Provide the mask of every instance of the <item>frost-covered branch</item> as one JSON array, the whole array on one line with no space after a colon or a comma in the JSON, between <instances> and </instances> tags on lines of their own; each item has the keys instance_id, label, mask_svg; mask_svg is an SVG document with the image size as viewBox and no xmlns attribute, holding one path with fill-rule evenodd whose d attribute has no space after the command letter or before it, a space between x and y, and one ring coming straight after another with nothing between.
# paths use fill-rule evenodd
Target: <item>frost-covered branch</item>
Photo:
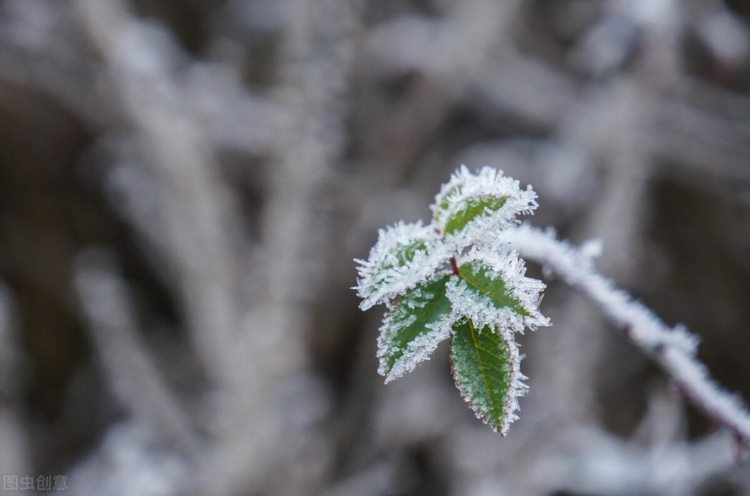
<instances>
[{"instance_id":1,"label":"frost-covered branch","mask_svg":"<svg viewBox=\"0 0 750 496\"><path fill-rule=\"evenodd\" d=\"M526 225L498 233L497 240L510 243L522 256L540 263L551 269L570 285L578 288L602 308L610 320L624 329L627 337L637 346L656 361L676 382L687 399L718 423L728 428L745 444L750 443L750 415L740 400L725 391L711 379L704 365L695 358L698 340L681 325L669 327L641 303L633 300L627 293L614 287L612 283L594 270L592 260L597 250L587 249L586 244L582 249L578 249L563 241L555 239L553 232L539 230Z\"/></svg>"},{"instance_id":2,"label":"frost-covered branch","mask_svg":"<svg viewBox=\"0 0 750 496\"><path fill-rule=\"evenodd\" d=\"M430 225L400 223L379 232L379 239L367 260L358 260L358 292L363 310L382 302L388 309L378 339L379 372L390 382L409 372L432 354L441 341L451 339L451 364L455 385L480 419L504 435L517 416L518 398L527 392L514 333L550 324L538 310L544 283L525 276L524 262L516 253L549 266L571 285L580 289L598 304L613 322L624 329L627 336L672 376L688 399L722 425L727 426L742 443L750 442L750 417L741 402L716 385L696 357L698 339L681 325L668 327L651 311L595 271L592 260L602 249L597 241L578 249L555 239L553 231L541 231L528 226L517 227L517 215L532 213L537 205L535 192L488 166L474 173L462 165L435 197Z\"/></svg>"}]
</instances>

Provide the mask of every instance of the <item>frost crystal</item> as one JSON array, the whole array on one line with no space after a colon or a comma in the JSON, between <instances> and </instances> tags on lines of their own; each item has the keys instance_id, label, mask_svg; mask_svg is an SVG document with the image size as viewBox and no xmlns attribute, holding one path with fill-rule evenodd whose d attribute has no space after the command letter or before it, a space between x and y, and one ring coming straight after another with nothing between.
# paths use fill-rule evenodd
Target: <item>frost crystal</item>
<instances>
[{"instance_id":1,"label":"frost crystal","mask_svg":"<svg viewBox=\"0 0 750 496\"><path fill-rule=\"evenodd\" d=\"M474 247L464 256L459 258L459 265L464 266L468 264L480 264L489 269L490 276L503 282L513 300L525 311L521 313L513 312L517 318L521 318L520 331L525 327L532 329L551 325L550 321L540 313L538 308L542 298L542 293L546 286L542 281L525 276L525 262L506 244L495 243L491 245L479 245Z\"/></svg>"},{"instance_id":2,"label":"frost crystal","mask_svg":"<svg viewBox=\"0 0 750 496\"><path fill-rule=\"evenodd\" d=\"M520 214L530 214L537 208L536 195L530 187L525 190L521 189L518 181L503 175L502 171L487 167L482 168L477 174L472 174L465 166L461 166L442 188L431 208L436 228L446 236L446 240L457 247L462 248L483 237L483 233L489 233L504 229L516 223L516 217Z\"/></svg>"},{"instance_id":3,"label":"frost crystal","mask_svg":"<svg viewBox=\"0 0 750 496\"><path fill-rule=\"evenodd\" d=\"M525 264L507 244L497 242L496 237L501 231L515 224L517 215L532 212L537 206L535 193L530 189L521 190L518 182L487 166L474 175L463 165L442 188L432 207L434 221L429 225L400 223L380 231L378 241L371 251L367 260L357 260L358 280L355 288L362 299L360 307L366 309L381 302L387 305L388 311L380 328L378 343L379 372L387 383L404 375L429 358L440 343L448 338L452 340L451 357L454 379L461 394L479 418L503 434L517 417L518 399L526 390L520 370L520 357L514 335L525 328L549 325L549 321L537 310L545 284L525 276Z\"/></svg>"},{"instance_id":4,"label":"frost crystal","mask_svg":"<svg viewBox=\"0 0 750 496\"><path fill-rule=\"evenodd\" d=\"M402 295L409 289L428 279L448 260L449 256L446 249L431 226L423 226L421 222L408 224L401 222L395 225L379 231L378 241L371 251L367 260L355 260L358 265L358 283L355 288L358 294L363 300L360 305L361 309L366 310L377 304L383 303L390 304L397 296Z\"/></svg>"},{"instance_id":5,"label":"frost crystal","mask_svg":"<svg viewBox=\"0 0 750 496\"><path fill-rule=\"evenodd\" d=\"M450 337L452 371L456 386L477 417L504 435L517 416L519 397L527 392L520 369L520 357L514 333L551 324L538 310L544 283L525 276L525 264L515 250L524 256L552 267L567 283L580 289L599 305L613 322L625 329L628 337L657 361L677 382L687 398L750 444L750 416L742 404L715 384L695 356L699 340L682 326L667 327L648 309L595 272L594 260L601 252L601 243L593 241L578 249L555 239L555 234L515 225L517 215L531 213L537 206L535 193L529 188L521 190L518 182L487 166L474 175L463 165L436 196L431 225L399 223L379 232L379 238L366 261L357 260L358 280L355 288L362 299L362 310L383 302L389 310L380 329L378 341L379 372L389 382L413 370L417 364L429 358L439 344Z\"/></svg>"},{"instance_id":6,"label":"frost crystal","mask_svg":"<svg viewBox=\"0 0 750 496\"><path fill-rule=\"evenodd\" d=\"M450 302L445 294L445 288L448 281L453 276L443 276L418 286L406 293L393 310L386 316L380 329L377 355L380 360L378 372L385 377L386 383L396 379L411 371L420 362L428 359L439 343L450 336L453 319Z\"/></svg>"},{"instance_id":7,"label":"frost crystal","mask_svg":"<svg viewBox=\"0 0 750 496\"><path fill-rule=\"evenodd\" d=\"M379 374L385 376L385 384L401 377L410 372L421 362L429 359L440 343L450 337L453 321L452 315L448 315L437 321L426 325L427 332L423 333L408 344L402 355L393 365L389 372L383 359L389 354L392 343L389 338L388 328L393 324L388 318L385 319L381 328L381 334L378 340L378 356L381 360L378 370Z\"/></svg>"},{"instance_id":8,"label":"frost crystal","mask_svg":"<svg viewBox=\"0 0 750 496\"><path fill-rule=\"evenodd\" d=\"M504 331L515 332L521 332L524 326L524 317L509 307L498 307L489 299L470 286L463 280L458 279L450 281L446 288L446 294L453 308L454 315L471 320L477 327L494 326Z\"/></svg>"},{"instance_id":9,"label":"frost crystal","mask_svg":"<svg viewBox=\"0 0 750 496\"><path fill-rule=\"evenodd\" d=\"M487 424L495 431L505 435L513 421L518 419L517 412L520 408L517 399L527 393L529 387L522 381L527 378L520 371L521 358L512 330L502 327L496 328L480 327L469 320L465 320L456 326L451 357L454 379L461 396L469 405L477 418ZM471 354L463 354L459 352L463 344L459 333L467 330L460 326L469 326L467 331L473 334L471 340L483 340L482 346L475 344ZM493 344L495 349L489 349Z\"/></svg>"},{"instance_id":10,"label":"frost crystal","mask_svg":"<svg viewBox=\"0 0 750 496\"><path fill-rule=\"evenodd\" d=\"M663 346L675 347L690 355L695 355L699 340L683 326L679 325L669 328L662 324L653 312L640 303L631 299L624 291L614 288L611 281L595 273L591 258L567 243L556 240L554 231L541 231L524 225L495 235L496 242L509 243L526 257L549 264L574 287L578 287L590 296L616 324L627 327L633 338L640 343L652 348Z\"/></svg>"},{"instance_id":11,"label":"frost crystal","mask_svg":"<svg viewBox=\"0 0 750 496\"><path fill-rule=\"evenodd\" d=\"M704 365L696 358L698 338L681 325L669 327L645 306L614 286L609 280L595 272L590 253L582 252L564 241L557 240L553 231L542 231L526 225L496 234L496 240L509 243L526 257L549 266L567 283L579 289L601 308L613 323L625 329L630 340L654 359L675 381L686 398L717 422L732 430L739 439L750 443L750 414L740 400L721 388L709 377Z\"/></svg>"}]
</instances>

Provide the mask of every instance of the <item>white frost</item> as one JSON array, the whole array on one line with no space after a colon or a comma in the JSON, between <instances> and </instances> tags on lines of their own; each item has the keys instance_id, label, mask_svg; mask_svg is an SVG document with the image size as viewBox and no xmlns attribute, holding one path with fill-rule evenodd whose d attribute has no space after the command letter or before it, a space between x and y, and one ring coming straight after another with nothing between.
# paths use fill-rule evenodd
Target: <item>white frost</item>
<instances>
[{"instance_id":1,"label":"white frost","mask_svg":"<svg viewBox=\"0 0 750 496\"><path fill-rule=\"evenodd\" d=\"M386 359L392 352L394 344L392 340L394 331L392 319L386 317L381 327L378 342L377 357L380 359L378 373L385 377L385 384L401 377L410 372L421 362L429 359L440 343L450 337L453 321L452 314L448 313L445 317L436 322L427 324L428 332L422 334L408 344L407 348L395 363L388 373ZM400 328L410 325L413 321L399 323Z\"/></svg>"},{"instance_id":2,"label":"white frost","mask_svg":"<svg viewBox=\"0 0 750 496\"><path fill-rule=\"evenodd\" d=\"M358 276L356 291L363 300L360 305L361 309L366 310L377 304L384 303L389 304L396 297L402 295L408 290L431 277L445 264L450 256L444 244L440 240L432 227L423 226L421 222L408 224L400 222L395 225L380 230L377 243L372 249L367 260L356 260ZM397 251L416 242L424 243L425 249L415 250L412 259L404 263L397 258Z\"/></svg>"},{"instance_id":3,"label":"white frost","mask_svg":"<svg viewBox=\"0 0 750 496\"><path fill-rule=\"evenodd\" d=\"M478 261L489 267L493 276L502 279L512 295L530 315L521 317L523 322L519 330L523 331L525 325L533 330L537 327L550 326L551 322L539 312L539 307L543 291L547 287L542 281L526 276L525 262L519 257L517 252L511 249L507 243L487 243L476 245L465 255L459 258L459 265Z\"/></svg>"},{"instance_id":4,"label":"white frost","mask_svg":"<svg viewBox=\"0 0 750 496\"><path fill-rule=\"evenodd\" d=\"M495 257L485 258L481 252L470 253L466 261L481 260L491 266L497 276L502 277L516 298L522 301L530 309L531 317L526 317L507 307L497 308L489 298L469 286L464 280L457 278L451 279L446 286L446 295L452 304L453 320L470 319L481 332L494 332L500 335L505 342L509 352L509 387L504 402L501 424L496 427L490 415L490 406L482 402L482 395L471 394L472 382L478 378L457 378L456 384L462 397L471 407L477 418L505 436L511 424L518 418L517 412L519 408L518 397L526 394L528 387L523 381L526 377L521 373L520 366L521 358L514 336L514 332L521 332L525 326L549 325L549 321L538 312L537 306L540 292L544 286L541 282L524 276L525 269L523 263L515 253L506 249Z\"/></svg>"},{"instance_id":5,"label":"white frost","mask_svg":"<svg viewBox=\"0 0 750 496\"><path fill-rule=\"evenodd\" d=\"M514 334L510 328L502 327L491 327L494 331L499 333L505 342L508 350L509 370L504 371L509 374L509 385L507 393L504 399L502 421L496 426L490 413L492 408L484 399L483 395L472 394L471 390L483 386L475 384L482 379L475 377L460 377L455 373L456 385L462 398L470 406L476 417L484 423L489 425L496 432L506 435L511 424L519 418L517 413L520 409L518 398L525 395L528 391L528 387L523 381L528 378L522 374L520 368L522 357L519 352L517 343L515 341ZM487 332L474 321L475 327L479 328L481 332Z\"/></svg>"},{"instance_id":6,"label":"white frost","mask_svg":"<svg viewBox=\"0 0 750 496\"><path fill-rule=\"evenodd\" d=\"M445 266L453 255L461 265L479 260L504 281L511 294L531 316L523 316L508 308L497 308L490 299L458 277L451 277L445 287L452 311L431 324L410 343L388 374L384 358L393 351L395 332L413 323L413 318L406 317L396 323L391 314L385 318L378 342L378 356L381 360L380 371L388 382L412 370L419 362L428 359L439 343L450 336L454 323L463 319L471 319L479 329L490 328L505 340L510 351L511 387L506 399L505 414L499 430L504 434L516 416L518 397L526 392L514 332L550 324L538 309L544 283L525 276L525 264L511 247L523 256L548 266L570 285L578 288L598 304L615 324L625 329L628 337L676 380L687 398L743 439L750 440L750 415L740 400L723 390L711 380L705 368L695 357L699 340L682 325L668 327L652 312L595 271L594 260L601 252L601 244L593 241L579 249L556 239L553 231L544 232L527 226L516 227L518 214L532 213L537 206L536 196L530 187L522 191L518 182L489 167L484 167L475 175L463 165L441 189L432 206L433 225L399 223L379 232L379 238L367 261L357 260L358 280L355 288L362 299L361 308L366 309L378 303L392 304L395 299L430 278L448 273ZM447 220L467 207L468 200L502 196L507 199L500 209L472 220L461 231L441 239ZM477 398L468 398L469 378L458 384L463 398L473 405ZM485 422L489 421L487 405L474 404L475 414ZM409 305L424 305L428 297L416 293ZM404 256L405 247L411 247L408 258Z\"/></svg>"},{"instance_id":7,"label":"white frost","mask_svg":"<svg viewBox=\"0 0 750 496\"><path fill-rule=\"evenodd\" d=\"M497 308L490 299L469 286L466 282L460 279L453 279L446 285L446 293L451 304L456 318L464 317L470 319L477 327L482 328L486 326L503 331L514 332L520 332L524 326L524 317L508 307Z\"/></svg>"},{"instance_id":8,"label":"white frost","mask_svg":"<svg viewBox=\"0 0 750 496\"><path fill-rule=\"evenodd\" d=\"M704 366L696 358L698 339L681 324L670 328L662 322L647 308L622 291L614 287L611 282L594 271L592 261L566 242L557 240L551 230L546 232L527 226L523 226L496 234L497 241L509 243L524 256L547 266L569 284L581 290L603 309L606 315L617 325L625 329L633 343L650 356L675 380L686 397L710 416L733 431L743 439L750 440L750 414L740 400L727 392L711 380Z\"/></svg>"},{"instance_id":9,"label":"white frost","mask_svg":"<svg viewBox=\"0 0 750 496\"><path fill-rule=\"evenodd\" d=\"M466 166L462 165L453 175L449 181L442 186L431 208L437 228L440 232L444 231L446 221L465 208L470 199L493 197L503 197L507 199L500 209L488 215L481 216L468 223L462 230L447 237L446 241L458 249L465 247L483 237L485 233L502 230L517 223L516 217L521 214L531 214L538 206L536 193L529 186L525 190L521 189L518 181L503 175L502 171L489 167L484 167L473 175Z\"/></svg>"},{"instance_id":10,"label":"white frost","mask_svg":"<svg viewBox=\"0 0 750 496\"><path fill-rule=\"evenodd\" d=\"M669 328L660 321L653 312L640 303L635 301L625 292L614 287L610 281L595 272L591 257L565 242L556 240L554 230L543 231L524 225L494 235L496 242L508 243L523 256L537 261L551 268L570 284L581 289L591 297L617 325L628 328L634 340L650 348L661 346L675 347L690 355L695 355L699 339L680 325Z\"/></svg>"}]
</instances>

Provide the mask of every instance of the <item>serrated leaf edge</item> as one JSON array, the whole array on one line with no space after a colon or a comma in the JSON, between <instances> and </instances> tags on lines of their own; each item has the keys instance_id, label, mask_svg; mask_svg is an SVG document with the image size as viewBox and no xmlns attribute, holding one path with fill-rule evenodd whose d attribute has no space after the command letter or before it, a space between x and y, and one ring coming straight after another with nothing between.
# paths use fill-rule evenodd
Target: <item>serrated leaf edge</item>
<instances>
[{"instance_id":1,"label":"serrated leaf edge","mask_svg":"<svg viewBox=\"0 0 750 496\"><path fill-rule=\"evenodd\" d=\"M520 410L518 398L527 394L529 388L523 381L528 378L522 374L520 368L522 357L519 352L519 348L515 340L513 332L501 329L495 329L491 332L497 332L505 341L508 347L511 369L508 393L503 403L503 414L499 425L489 416L478 407L470 396L470 392L463 389L456 377L455 366L451 358L451 375L462 399L467 403L477 419L490 426L494 432L498 432L503 436L507 435L510 425L519 418L516 412ZM478 332L483 332L484 327L479 327Z\"/></svg>"},{"instance_id":2,"label":"serrated leaf edge","mask_svg":"<svg viewBox=\"0 0 750 496\"><path fill-rule=\"evenodd\" d=\"M533 330L539 327L551 326L551 321L540 312L539 308L546 284L538 279L527 277L525 262L508 244L495 244L491 247L485 246L475 246L466 254L458 258L458 264L461 268L466 264L477 262L484 264L494 276L503 280L506 287L510 292L512 297L519 302L528 315L522 315L523 323L518 330L523 331L525 326Z\"/></svg>"},{"instance_id":3,"label":"serrated leaf edge","mask_svg":"<svg viewBox=\"0 0 750 496\"><path fill-rule=\"evenodd\" d=\"M522 190L518 181L503 175L502 171L489 167L484 167L473 175L466 166L462 165L441 188L431 208L436 229L443 233L446 221L465 207L468 200L486 197L505 197L506 201L501 208L487 215L476 218L466 224L463 229L445 236L445 240L455 249L460 249L472 243L479 238L480 234L493 230L506 228L517 223L516 216L520 214L531 214L538 206L536 193L529 186ZM448 208L440 207L447 198Z\"/></svg>"},{"instance_id":4,"label":"serrated leaf edge","mask_svg":"<svg viewBox=\"0 0 750 496\"><path fill-rule=\"evenodd\" d=\"M428 332L420 335L409 343L406 350L388 370L388 352L392 347L392 335L390 331L393 325L393 320L396 309L395 307L386 314L380 327L377 342L377 351L376 355L379 360L378 373L385 377L386 384L401 377L410 372L421 362L429 359L439 343L449 338L454 318L452 308L438 321L426 324ZM422 283L426 286L444 277L447 274L440 274ZM446 282L446 287L450 280L457 277L451 275ZM408 323L401 327L412 325Z\"/></svg>"},{"instance_id":5,"label":"serrated leaf edge","mask_svg":"<svg viewBox=\"0 0 750 496\"><path fill-rule=\"evenodd\" d=\"M428 324L429 332L421 335L409 343L407 349L393 365L388 372L387 367L387 358L385 354L378 353L379 364L378 373L385 377L384 382L387 384L402 377L415 369L417 365L424 361L429 360L439 344L450 337L453 321L452 311L436 323ZM382 329L378 341L378 347L387 346L385 333ZM384 320L383 327L387 326Z\"/></svg>"},{"instance_id":6,"label":"serrated leaf edge","mask_svg":"<svg viewBox=\"0 0 750 496\"><path fill-rule=\"evenodd\" d=\"M357 285L353 288L362 300L359 306L364 311L375 305L383 303L390 306L393 300L412 288L434 276L450 257L449 249L439 238L431 226L424 226L421 222L411 223L400 222L379 231L378 240L366 260L355 259L357 266ZM384 262L392 261L398 247L413 241L423 241L427 250L417 250L412 260L403 266L393 262L389 268L383 268Z\"/></svg>"}]
</instances>

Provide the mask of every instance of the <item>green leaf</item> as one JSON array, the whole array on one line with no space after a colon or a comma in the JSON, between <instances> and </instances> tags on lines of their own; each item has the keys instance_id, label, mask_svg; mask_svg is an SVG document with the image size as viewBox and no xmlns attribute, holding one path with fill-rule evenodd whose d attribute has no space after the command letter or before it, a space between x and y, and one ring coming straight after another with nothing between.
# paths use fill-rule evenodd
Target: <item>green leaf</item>
<instances>
[{"instance_id":1,"label":"green leaf","mask_svg":"<svg viewBox=\"0 0 750 496\"><path fill-rule=\"evenodd\" d=\"M461 231L471 222L483 216L488 216L501 209L507 200L507 197L488 196L482 197L473 197L466 199L462 207L451 215L447 220L443 231L446 236Z\"/></svg>"},{"instance_id":2,"label":"green leaf","mask_svg":"<svg viewBox=\"0 0 750 496\"><path fill-rule=\"evenodd\" d=\"M396 259L397 265L398 267L402 267L412 261L418 251L427 251L426 243L422 240L416 240L406 244L400 245L395 249L393 253ZM382 265L384 269L394 268L392 264L386 262Z\"/></svg>"},{"instance_id":3,"label":"green leaf","mask_svg":"<svg viewBox=\"0 0 750 496\"><path fill-rule=\"evenodd\" d=\"M451 322L447 321L451 313L451 305L446 295L446 284L451 276L445 276L419 285L406 293L400 300L390 315L385 319L378 342L378 356L380 360L379 372L386 377L386 383L412 370L421 361L428 358L439 342L449 336Z\"/></svg>"},{"instance_id":4,"label":"green leaf","mask_svg":"<svg viewBox=\"0 0 750 496\"><path fill-rule=\"evenodd\" d=\"M451 203L453 197L461 193L462 189L462 184L455 184L446 191L440 194L436 198L437 202L433 216L433 222L437 224L450 207Z\"/></svg>"},{"instance_id":5,"label":"green leaf","mask_svg":"<svg viewBox=\"0 0 750 496\"><path fill-rule=\"evenodd\" d=\"M472 289L487 297L496 308L503 308L508 307L512 309L516 312L526 317L531 316L531 313L515 298L504 280L500 277L485 263L479 260L475 260L464 264L459 269L459 275L467 284Z\"/></svg>"},{"instance_id":6,"label":"green leaf","mask_svg":"<svg viewBox=\"0 0 750 496\"><path fill-rule=\"evenodd\" d=\"M494 331L488 327L478 330L470 319L454 326L451 354L452 371L455 383L465 401L470 405L478 418L491 425L494 430L505 434L509 425L515 419L518 373L518 354L513 341L508 341L499 333Z\"/></svg>"},{"instance_id":7,"label":"green leaf","mask_svg":"<svg viewBox=\"0 0 750 496\"><path fill-rule=\"evenodd\" d=\"M392 256L380 263L377 272L374 273L373 282L373 289L376 290L391 282L392 275L388 271L395 268L401 268L412 262L418 251L428 252L427 244L422 240L415 240L408 243L397 245L391 252Z\"/></svg>"}]
</instances>

